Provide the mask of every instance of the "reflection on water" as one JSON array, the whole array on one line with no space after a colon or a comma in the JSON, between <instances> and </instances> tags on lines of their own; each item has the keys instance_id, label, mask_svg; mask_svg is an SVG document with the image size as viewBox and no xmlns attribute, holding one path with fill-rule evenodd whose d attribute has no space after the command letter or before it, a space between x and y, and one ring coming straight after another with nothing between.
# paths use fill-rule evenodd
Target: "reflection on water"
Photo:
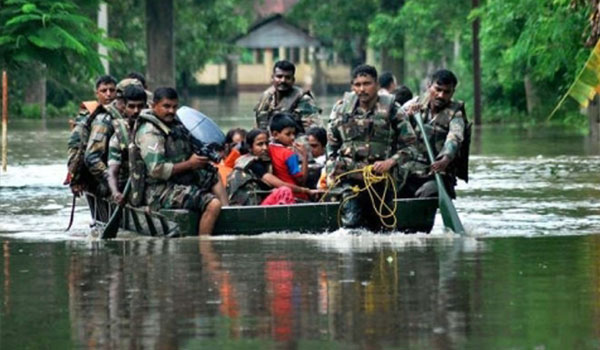
<instances>
[{"instance_id":1,"label":"reflection on water","mask_svg":"<svg viewBox=\"0 0 600 350\"><path fill-rule=\"evenodd\" d=\"M552 349L597 348L600 340L600 294L598 288L598 251L600 241L595 235L528 239L520 238L492 239L481 241L459 239L435 240L400 248L385 245L377 249L351 253L319 248L317 242L278 240L139 240L102 243L42 243L4 242L1 299L1 348L38 348L52 341L52 348L125 348L190 349L194 348L269 349L333 348L358 349L419 348L427 349L482 348Z\"/></svg>"},{"instance_id":2,"label":"reflection on water","mask_svg":"<svg viewBox=\"0 0 600 350\"><path fill-rule=\"evenodd\" d=\"M496 126L485 127L475 134L470 168L471 182L459 184L456 205L470 237L456 237L443 231L440 217L431 235L376 234L342 230L327 234L269 233L253 238L225 237L209 241L146 239L123 233L113 242L101 242L90 236L89 217L84 200L78 199L73 230L65 232L71 209L71 196L62 184L65 174L67 121L50 121L45 125L29 121L12 121L9 130L9 172L0 174L0 306L0 348L192 349L197 348L381 349L400 348L586 349L600 347L599 247L600 207L599 146L578 133L549 128L526 130ZM259 94L248 94L236 99L202 98L190 103L215 119L224 129L234 126L252 126L251 110ZM325 112L337 97L322 98Z\"/></svg>"}]
</instances>

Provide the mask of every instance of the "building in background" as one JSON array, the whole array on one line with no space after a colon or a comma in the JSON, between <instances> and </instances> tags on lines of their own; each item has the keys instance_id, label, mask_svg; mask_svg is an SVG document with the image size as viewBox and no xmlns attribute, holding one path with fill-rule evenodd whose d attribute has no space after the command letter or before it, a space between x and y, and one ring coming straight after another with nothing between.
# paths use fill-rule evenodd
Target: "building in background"
<instances>
[{"instance_id":1,"label":"building in background","mask_svg":"<svg viewBox=\"0 0 600 350\"><path fill-rule=\"evenodd\" d=\"M223 64L207 64L203 70L196 73L195 77L199 85L214 85L223 86L222 91L226 94L234 94L238 91L257 91L262 90L271 83L271 76L274 63L279 60L286 59L296 64L296 84L304 88L313 90L317 94L322 94L339 86L348 87L350 66L338 63L335 55L325 48L319 40L285 19L281 14L274 14L259 21L252 26L246 34L234 40L235 45L241 49L242 55L229 55Z\"/></svg>"}]
</instances>

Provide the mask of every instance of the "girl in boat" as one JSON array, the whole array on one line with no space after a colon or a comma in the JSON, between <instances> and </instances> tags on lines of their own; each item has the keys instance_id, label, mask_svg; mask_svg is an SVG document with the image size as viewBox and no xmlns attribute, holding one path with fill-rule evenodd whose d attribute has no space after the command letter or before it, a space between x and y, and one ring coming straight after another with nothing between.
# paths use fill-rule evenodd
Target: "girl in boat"
<instances>
[{"instance_id":1,"label":"girl in boat","mask_svg":"<svg viewBox=\"0 0 600 350\"><path fill-rule=\"evenodd\" d=\"M255 205L290 204L294 202L292 192L303 193L309 195L318 193L319 191L313 190L293 184L286 183L272 174L271 162L268 151L268 134L266 130L258 129L254 129L247 133L245 143L241 150L242 156L237 159L233 172L228 176L227 185L227 191L230 201L230 205ZM275 188L274 192L268 192Z\"/></svg>"}]
</instances>

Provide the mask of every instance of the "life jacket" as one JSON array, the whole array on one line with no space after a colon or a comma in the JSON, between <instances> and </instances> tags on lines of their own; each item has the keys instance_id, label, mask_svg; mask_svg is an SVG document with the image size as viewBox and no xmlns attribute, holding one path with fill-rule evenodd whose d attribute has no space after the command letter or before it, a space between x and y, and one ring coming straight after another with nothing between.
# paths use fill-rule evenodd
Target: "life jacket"
<instances>
[{"instance_id":1,"label":"life jacket","mask_svg":"<svg viewBox=\"0 0 600 350\"><path fill-rule=\"evenodd\" d=\"M128 150L129 152L129 162L131 185L130 203L134 206L139 206L144 204L146 184L152 185L161 183L166 181L148 177L144 161L141 156L141 152L135 140L135 136L138 132L139 128L145 123L151 123L166 137L165 148L165 154L172 154L177 153L185 157L191 155L191 145L189 133L185 127L176 119L171 126L168 126L157 117L148 109L141 112L135 123L132 133L134 139L129 142ZM198 184L198 177L196 172L189 171L181 174L174 175L168 180L171 182L184 185Z\"/></svg>"},{"instance_id":2,"label":"life jacket","mask_svg":"<svg viewBox=\"0 0 600 350\"><path fill-rule=\"evenodd\" d=\"M278 112L289 112L292 114L297 125L297 132L301 134L305 132L302 120L302 114L320 112L320 111L312 111L296 110L301 99L305 96L313 97L309 90L303 90L298 87L293 86L290 94L279 101L277 105L275 105L275 95L276 91L274 87L271 87L264 92L255 108L257 127L267 131L273 115Z\"/></svg>"},{"instance_id":3,"label":"life jacket","mask_svg":"<svg viewBox=\"0 0 600 350\"><path fill-rule=\"evenodd\" d=\"M258 161L258 157L249 154L245 154L238 158L232 171L227 178L227 184L226 188L231 206L232 205L259 205L263 198L257 191L261 190L262 181L255 176L249 169L252 164L256 161Z\"/></svg>"},{"instance_id":4,"label":"life jacket","mask_svg":"<svg viewBox=\"0 0 600 350\"><path fill-rule=\"evenodd\" d=\"M355 161L373 163L374 161L386 159L391 156L392 148L392 139L394 135L391 118L393 113L395 113L395 104L394 97L390 95L380 95L377 102L374 112L366 111L366 115L358 114L356 111L358 100L358 96L352 92L345 93L340 107L338 106L337 117L341 119L337 126L340 132L343 142L338 153L339 156L350 158Z\"/></svg>"}]
</instances>

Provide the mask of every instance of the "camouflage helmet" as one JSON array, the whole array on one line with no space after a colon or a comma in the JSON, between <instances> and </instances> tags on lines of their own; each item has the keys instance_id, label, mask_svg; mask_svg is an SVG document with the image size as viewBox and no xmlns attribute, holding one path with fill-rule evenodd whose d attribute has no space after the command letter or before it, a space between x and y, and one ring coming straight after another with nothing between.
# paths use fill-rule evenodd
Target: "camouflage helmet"
<instances>
[{"instance_id":1,"label":"camouflage helmet","mask_svg":"<svg viewBox=\"0 0 600 350\"><path fill-rule=\"evenodd\" d=\"M134 86L138 86L143 89L143 85L142 84L138 79L132 78L125 78L118 83L116 87L116 92L117 98L122 98L124 90L129 86L133 85Z\"/></svg>"}]
</instances>

